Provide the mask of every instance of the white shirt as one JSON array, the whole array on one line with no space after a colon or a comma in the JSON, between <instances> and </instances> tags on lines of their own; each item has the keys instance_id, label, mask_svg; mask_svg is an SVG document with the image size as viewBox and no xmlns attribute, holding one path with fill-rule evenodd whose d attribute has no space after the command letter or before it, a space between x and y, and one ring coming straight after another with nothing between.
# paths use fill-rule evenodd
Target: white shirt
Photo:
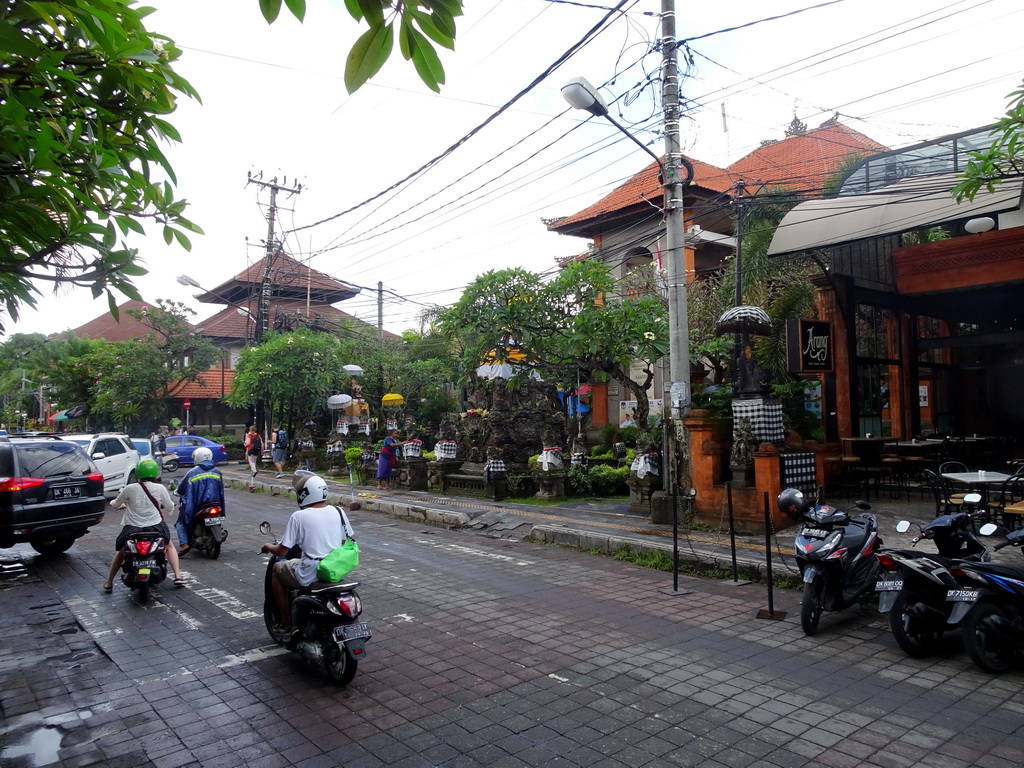
<instances>
[{"instance_id":1,"label":"white shirt","mask_svg":"<svg viewBox=\"0 0 1024 768\"><path fill-rule=\"evenodd\" d=\"M159 510L148 497L142 487L141 483L132 483L125 486L115 500L111 504L116 510L122 503L127 505L121 522L122 526L144 527L158 524L162 521L161 512L170 513L174 508L174 503L166 487L159 483L147 483L146 488L160 506Z\"/></svg>"},{"instance_id":2,"label":"white shirt","mask_svg":"<svg viewBox=\"0 0 1024 768\"><path fill-rule=\"evenodd\" d=\"M320 559L324 558L334 549L342 545L347 535L354 535L346 517L344 526L338 507L333 506L311 507L295 511L290 517L280 544L289 549L297 545L302 548L303 556L295 570L296 579L305 587L317 581L316 570Z\"/></svg>"}]
</instances>

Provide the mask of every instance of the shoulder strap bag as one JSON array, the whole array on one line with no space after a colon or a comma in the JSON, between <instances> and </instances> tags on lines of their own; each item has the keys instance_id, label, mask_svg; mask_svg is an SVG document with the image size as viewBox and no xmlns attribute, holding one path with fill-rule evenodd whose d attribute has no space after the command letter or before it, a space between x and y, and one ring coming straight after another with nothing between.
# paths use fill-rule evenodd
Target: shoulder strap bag
<instances>
[{"instance_id":1,"label":"shoulder strap bag","mask_svg":"<svg viewBox=\"0 0 1024 768\"><path fill-rule=\"evenodd\" d=\"M326 583L335 583L340 581L359 565L359 550L358 545L354 538L351 526L343 510L338 507L334 507L339 514L343 532L346 538L342 545L334 549L319 562L317 569L317 580Z\"/></svg>"}]
</instances>

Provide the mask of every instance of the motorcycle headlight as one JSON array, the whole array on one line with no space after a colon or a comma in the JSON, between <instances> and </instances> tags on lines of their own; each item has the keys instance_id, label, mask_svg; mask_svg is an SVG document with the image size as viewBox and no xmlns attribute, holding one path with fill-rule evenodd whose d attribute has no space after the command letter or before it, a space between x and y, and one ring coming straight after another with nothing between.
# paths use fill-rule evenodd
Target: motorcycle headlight
<instances>
[{"instance_id":1,"label":"motorcycle headlight","mask_svg":"<svg viewBox=\"0 0 1024 768\"><path fill-rule=\"evenodd\" d=\"M835 531L817 551L822 554L829 552L837 546L842 537L841 531Z\"/></svg>"}]
</instances>

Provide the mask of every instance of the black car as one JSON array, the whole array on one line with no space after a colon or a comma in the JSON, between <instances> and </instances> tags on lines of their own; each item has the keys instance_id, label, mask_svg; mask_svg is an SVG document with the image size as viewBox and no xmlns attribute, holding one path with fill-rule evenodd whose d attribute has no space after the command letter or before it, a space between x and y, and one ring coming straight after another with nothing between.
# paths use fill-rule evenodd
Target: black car
<instances>
[{"instance_id":1,"label":"black car","mask_svg":"<svg viewBox=\"0 0 1024 768\"><path fill-rule=\"evenodd\" d=\"M70 548L76 539L102 520L106 507L103 476L81 446L54 437L16 436L0 437L0 547L6 548L26 541L40 554L59 554Z\"/></svg>"}]
</instances>

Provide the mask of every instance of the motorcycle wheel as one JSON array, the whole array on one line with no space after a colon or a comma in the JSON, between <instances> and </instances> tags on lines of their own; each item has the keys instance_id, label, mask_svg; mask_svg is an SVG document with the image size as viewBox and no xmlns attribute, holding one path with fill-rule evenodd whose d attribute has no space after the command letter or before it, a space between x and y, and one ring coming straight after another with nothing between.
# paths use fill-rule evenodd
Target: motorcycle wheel
<instances>
[{"instance_id":1,"label":"motorcycle wheel","mask_svg":"<svg viewBox=\"0 0 1024 768\"><path fill-rule=\"evenodd\" d=\"M207 555L210 559L216 559L219 557L221 550L221 543L213 541L207 549L205 550Z\"/></svg>"},{"instance_id":2,"label":"motorcycle wheel","mask_svg":"<svg viewBox=\"0 0 1024 768\"><path fill-rule=\"evenodd\" d=\"M818 630L819 623L823 608L823 601L824 581L821 577L812 581L804 584L801 606L801 625L806 635L814 635Z\"/></svg>"},{"instance_id":3,"label":"motorcycle wheel","mask_svg":"<svg viewBox=\"0 0 1024 768\"><path fill-rule=\"evenodd\" d=\"M285 638L274 633L274 625L278 623L278 619L275 611L272 605L272 599L267 599L264 605L264 617L265 625L269 635L278 645L283 646Z\"/></svg>"},{"instance_id":4,"label":"motorcycle wheel","mask_svg":"<svg viewBox=\"0 0 1024 768\"><path fill-rule=\"evenodd\" d=\"M324 663L327 674L334 683L339 686L345 686L351 682L357 671L358 662L352 658L347 652L340 650L334 642L322 644L322 649L324 653Z\"/></svg>"},{"instance_id":5,"label":"motorcycle wheel","mask_svg":"<svg viewBox=\"0 0 1024 768\"><path fill-rule=\"evenodd\" d=\"M150 585L148 581L147 582L143 582L138 585L138 601L143 604L149 601Z\"/></svg>"},{"instance_id":6,"label":"motorcycle wheel","mask_svg":"<svg viewBox=\"0 0 1024 768\"><path fill-rule=\"evenodd\" d=\"M889 612L890 626L893 635L900 648L913 658L922 658L934 653L942 634L941 630L925 629L919 626L915 627L911 613L915 605L923 601L918 593L911 591L901 591L897 596Z\"/></svg>"},{"instance_id":7,"label":"motorcycle wheel","mask_svg":"<svg viewBox=\"0 0 1024 768\"><path fill-rule=\"evenodd\" d=\"M987 625L987 620L994 617L1009 618L1006 611L991 601L984 601L976 604L964 619L962 631L965 647L969 655L978 667L987 672L994 673L1001 673L1009 670L1014 660L1015 650L1012 643L1006 641Z\"/></svg>"},{"instance_id":8,"label":"motorcycle wheel","mask_svg":"<svg viewBox=\"0 0 1024 768\"><path fill-rule=\"evenodd\" d=\"M171 473L176 472L179 468L179 460L174 459L164 462L163 469Z\"/></svg>"}]
</instances>

